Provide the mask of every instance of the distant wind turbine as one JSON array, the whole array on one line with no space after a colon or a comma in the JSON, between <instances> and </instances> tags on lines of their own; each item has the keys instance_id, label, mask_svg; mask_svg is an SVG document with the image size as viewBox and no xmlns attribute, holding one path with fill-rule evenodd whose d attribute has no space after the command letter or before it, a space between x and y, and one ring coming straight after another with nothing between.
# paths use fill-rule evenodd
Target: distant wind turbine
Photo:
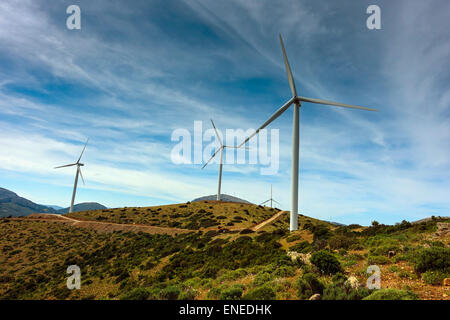
<instances>
[{"instance_id":1,"label":"distant wind turbine","mask_svg":"<svg viewBox=\"0 0 450 320\"><path fill-rule=\"evenodd\" d=\"M220 146L211 157L204 165L202 169L206 167L211 160L220 152L219 174L218 179L218 185L217 200L220 201L221 199L221 183L222 177L223 157L223 152L225 148L237 148L234 146L229 146L223 145L222 141L219 135L214 123L212 119L211 118L211 122L213 127L215 131L216 137L220 144Z\"/></svg>"},{"instance_id":2,"label":"distant wind turbine","mask_svg":"<svg viewBox=\"0 0 450 320\"><path fill-rule=\"evenodd\" d=\"M77 166L77 168L74 185L71 203L69 211L69 213L72 213L73 211L74 202L75 198L78 181L78 176L80 175L84 185L85 183L80 167L85 165L82 163L80 163L80 161L87 145L87 144L89 140L88 138L81 153L76 163L55 167L54 169L62 168L64 167Z\"/></svg>"},{"instance_id":3,"label":"distant wind turbine","mask_svg":"<svg viewBox=\"0 0 450 320\"><path fill-rule=\"evenodd\" d=\"M261 205L262 205L270 201L270 207L273 208L273 206L272 202L274 202L280 205L281 205L281 204L272 198L272 184L271 186L270 199L267 200L260 204Z\"/></svg>"},{"instance_id":4,"label":"distant wind turbine","mask_svg":"<svg viewBox=\"0 0 450 320\"><path fill-rule=\"evenodd\" d=\"M281 35L279 37L289 84L292 94L292 98L288 101L280 108L261 126L251 135L244 140L238 147L239 148L244 145L261 130L267 126L276 119L283 113L294 103L293 124L293 130L292 135L293 139L292 150L291 197L290 226L290 231L298 230L298 179L299 157L299 113L302 102L307 102L326 105L357 109L372 111L378 111L378 110L370 108L339 103L325 100L302 97L297 95L294 79L291 70L287 57Z\"/></svg>"}]
</instances>

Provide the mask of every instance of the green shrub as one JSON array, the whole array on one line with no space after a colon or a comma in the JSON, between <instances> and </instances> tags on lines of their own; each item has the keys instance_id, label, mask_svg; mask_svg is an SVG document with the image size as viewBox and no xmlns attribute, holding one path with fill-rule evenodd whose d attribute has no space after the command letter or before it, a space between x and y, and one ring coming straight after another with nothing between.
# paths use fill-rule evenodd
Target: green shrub
<instances>
[{"instance_id":1,"label":"green shrub","mask_svg":"<svg viewBox=\"0 0 450 320\"><path fill-rule=\"evenodd\" d=\"M69 297L69 296L71 292L68 288L64 286L65 287L58 287L57 289L53 290L53 295L59 300L63 300Z\"/></svg>"},{"instance_id":2,"label":"green shrub","mask_svg":"<svg viewBox=\"0 0 450 320\"><path fill-rule=\"evenodd\" d=\"M315 225L317 226L313 226L311 231L313 232L313 241L315 242L319 240L327 240L332 234L330 230L327 226L323 225Z\"/></svg>"},{"instance_id":3,"label":"green shrub","mask_svg":"<svg viewBox=\"0 0 450 320\"><path fill-rule=\"evenodd\" d=\"M126 293L119 298L122 300L147 300L150 294L150 291L146 288L136 288Z\"/></svg>"},{"instance_id":4,"label":"green shrub","mask_svg":"<svg viewBox=\"0 0 450 320\"><path fill-rule=\"evenodd\" d=\"M371 255L378 256L387 256L389 252L389 251L393 251L397 252L400 250L398 245L395 243L389 243L391 244L387 244L371 248L369 251L370 256Z\"/></svg>"},{"instance_id":5,"label":"green shrub","mask_svg":"<svg viewBox=\"0 0 450 320\"><path fill-rule=\"evenodd\" d=\"M417 300L418 298L416 294L414 292L406 290L388 289L379 289L381 290L377 290L368 296L362 299L365 300Z\"/></svg>"},{"instance_id":6,"label":"green shrub","mask_svg":"<svg viewBox=\"0 0 450 320\"><path fill-rule=\"evenodd\" d=\"M242 297L243 291L243 286L241 285L235 285L231 287L222 291L219 296L219 299L222 300L238 300Z\"/></svg>"},{"instance_id":7,"label":"green shrub","mask_svg":"<svg viewBox=\"0 0 450 320\"><path fill-rule=\"evenodd\" d=\"M334 274L342 271L342 268L340 263L336 257L327 251L323 250L322 250L312 254L311 259L310 258L311 263L317 267L321 273L326 274Z\"/></svg>"},{"instance_id":8,"label":"green shrub","mask_svg":"<svg viewBox=\"0 0 450 320\"><path fill-rule=\"evenodd\" d=\"M344 282L348 279L347 278L343 273L336 273L332 278L332 283L339 283Z\"/></svg>"},{"instance_id":9,"label":"green shrub","mask_svg":"<svg viewBox=\"0 0 450 320\"><path fill-rule=\"evenodd\" d=\"M197 291L195 289L189 288L183 291L182 291L178 297L179 300L194 300L197 294Z\"/></svg>"},{"instance_id":10,"label":"green shrub","mask_svg":"<svg viewBox=\"0 0 450 320\"><path fill-rule=\"evenodd\" d=\"M379 255L369 255L368 260L368 264L371 265L378 265L389 264L390 262L390 261L387 257Z\"/></svg>"},{"instance_id":11,"label":"green shrub","mask_svg":"<svg viewBox=\"0 0 450 320\"><path fill-rule=\"evenodd\" d=\"M308 241L305 241L298 243L290 247L289 250L298 252L299 253L308 253L312 251L312 246Z\"/></svg>"},{"instance_id":12,"label":"green shrub","mask_svg":"<svg viewBox=\"0 0 450 320\"><path fill-rule=\"evenodd\" d=\"M329 285L324 289L323 293L322 300L360 300L370 295L372 291L366 288L352 288L349 284L342 281L338 281Z\"/></svg>"},{"instance_id":13,"label":"green shrub","mask_svg":"<svg viewBox=\"0 0 450 320\"><path fill-rule=\"evenodd\" d=\"M261 272L259 273L258 273L253 281L253 286L260 286L272 280L272 277L269 273L265 272Z\"/></svg>"},{"instance_id":14,"label":"green shrub","mask_svg":"<svg viewBox=\"0 0 450 320\"><path fill-rule=\"evenodd\" d=\"M245 300L274 300L276 296L274 290L270 287L266 285L264 286L255 288L251 290L243 296L244 301Z\"/></svg>"},{"instance_id":15,"label":"green shrub","mask_svg":"<svg viewBox=\"0 0 450 320\"><path fill-rule=\"evenodd\" d=\"M422 278L424 281L425 282L432 285L438 285L442 284L443 280L448 277L448 273L443 272L439 271L429 270L422 274Z\"/></svg>"},{"instance_id":16,"label":"green shrub","mask_svg":"<svg viewBox=\"0 0 450 320\"><path fill-rule=\"evenodd\" d=\"M403 270L399 272L398 275L400 278L407 279L411 279L412 277L412 275L407 271Z\"/></svg>"},{"instance_id":17,"label":"green shrub","mask_svg":"<svg viewBox=\"0 0 450 320\"><path fill-rule=\"evenodd\" d=\"M180 290L178 286L172 285L173 286L169 286L162 290L161 291L161 296L163 299L172 300L177 300L179 295L180 295Z\"/></svg>"},{"instance_id":18,"label":"green shrub","mask_svg":"<svg viewBox=\"0 0 450 320\"><path fill-rule=\"evenodd\" d=\"M433 270L446 272L450 272L450 248L432 247L433 248L419 250L418 254L415 257L415 263L414 267L416 272L423 273L429 270Z\"/></svg>"},{"instance_id":19,"label":"green shrub","mask_svg":"<svg viewBox=\"0 0 450 320\"><path fill-rule=\"evenodd\" d=\"M295 268L292 266L281 266L275 270L273 274L278 277L291 277L295 275Z\"/></svg>"},{"instance_id":20,"label":"green shrub","mask_svg":"<svg viewBox=\"0 0 450 320\"><path fill-rule=\"evenodd\" d=\"M293 235L286 238L286 240L289 244L289 242L293 242L301 239L302 238L301 235L296 234L298 235Z\"/></svg>"},{"instance_id":21,"label":"green shrub","mask_svg":"<svg viewBox=\"0 0 450 320\"><path fill-rule=\"evenodd\" d=\"M399 270L399 268L397 266L393 265L388 269L392 272L398 272Z\"/></svg>"},{"instance_id":22,"label":"green shrub","mask_svg":"<svg viewBox=\"0 0 450 320\"><path fill-rule=\"evenodd\" d=\"M354 244L358 242L355 238L342 235L335 235L328 240L331 249L348 249Z\"/></svg>"},{"instance_id":23,"label":"green shrub","mask_svg":"<svg viewBox=\"0 0 450 320\"><path fill-rule=\"evenodd\" d=\"M312 295L317 294L317 293L322 294L324 289L324 285L320 282L314 274L310 273L307 273L298 279L297 283L298 297L305 300L310 298Z\"/></svg>"},{"instance_id":24,"label":"green shrub","mask_svg":"<svg viewBox=\"0 0 450 320\"><path fill-rule=\"evenodd\" d=\"M208 299L218 299L222 292L221 288L219 287L213 287L208 291L207 296Z\"/></svg>"}]
</instances>

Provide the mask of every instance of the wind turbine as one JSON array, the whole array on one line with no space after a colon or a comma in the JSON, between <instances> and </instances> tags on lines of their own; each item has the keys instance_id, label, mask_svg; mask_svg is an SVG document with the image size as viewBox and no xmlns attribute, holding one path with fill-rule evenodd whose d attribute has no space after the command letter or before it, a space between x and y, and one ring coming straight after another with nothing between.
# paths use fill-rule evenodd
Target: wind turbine
<instances>
[{"instance_id":1,"label":"wind turbine","mask_svg":"<svg viewBox=\"0 0 450 320\"><path fill-rule=\"evenodd\" d=\"M217 200L220 201L221 199L221 183L222 177L223 157L223 153L225 148L235 148L237 147L223 145L222 141L219 135L214 123L212 119L211 118L211 122L213 127L215 131L216 137L220 144L220 146L211 157L204 165L202 168L203 170L207 165L220 151L219 175L218 178L218 185Z\"/></svg>"},{"instance_id":2,"label":"wind turbine","mask_svg":"<svg viewBox=\"0 0 450 320\"><path fill-rule=\"evenodd\" d=\"M290 223L290 231L298 230L298 179L299 157L299 113L302 102L308 102L318 104L364 110L371 111L379 111L375 109L329 101L298 96L297 93L294 80L285 50L281 35L279 35L281 47L282 51L289 84L292 94L292 98L289 100L280 108L262 125L251 135L244 140L238 147L238 148L246 143L262 129L266 127L283 113L294 103L292 141L293 139L292 150L291 189L291 200Z\"/></svg>"},{"instance_id":3,"label":"wind turbine","mask_svg":"<svg viewBox=\"0 0 450 320\"><path fill-rule=\"evenodd\" d=\"M73 211L74 202L75 198L78 181L78 176L80 175L84 185L85 183L80 167L85 165L82 163L80 163L81 158L84 152L86 147L89 140L88 138L81 153L76 163L55 167L54 169L62 168L64 167L77 166L77 168L74 185L71 203L69 211L69 213L72 213Z\"/></svg>"},{"instance_id":4,"label":"wind turbine","mask_svg":"<svg viewBox=\"0 0 450 320\"><path fill-rule=\"evenodd\" d=\"M270 199L267 200L260 204L261 205L262 205L270 201L270 207L273 208L272 202L274 202L280 205L281 205L281 204L272 198L272 184L271 186Z\"/></svg>"}]
</instances>

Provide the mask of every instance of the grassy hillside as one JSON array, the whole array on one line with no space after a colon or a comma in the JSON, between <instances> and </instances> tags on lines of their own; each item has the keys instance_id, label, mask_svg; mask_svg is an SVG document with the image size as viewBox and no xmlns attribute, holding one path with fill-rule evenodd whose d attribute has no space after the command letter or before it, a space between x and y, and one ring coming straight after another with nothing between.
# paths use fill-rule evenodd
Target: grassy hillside
<instances>
[{"instance_id":1,"label":"grassy hillside","mask_svg":"<svg viewBox=\"0 0 450 320\"><path fill-rule=\"evenodd\" d=\"M228 202L206 201L199 202L190 202L182 204L149 207L131 208L124 208L97 210L73 213L66 215L70 217L83 220L90 220L129 224L139 224L155 226L180 228L194 230L202 230L208 228L247 228L269 218L279 210L248 204Z\"/></svg>"},{"instance_id":2,"label":"grassy hillside","mask_svg":"<svg viewBox=\"0 0 450 320\"><path fill-rule=\"evenodd\" d=\"M299 216L300 230L288 233L288 214L284 214L258 231L205 229L177 235L151 234L139 232L121 232L103 233L50 220L42 221L28 218L20 219L0 219L0 298L5 299L279 299L307 299L315 293L322 293L322 299L400 298L405 299L449 299L449 287L442 286L442 279L450 276L449 219L436 219L417 224L402 223L395 226L374 225L364 228L356 225L339 227L309 217ZM121 223L156 223L166 226L175 221L186 227L195 222L201 227L201 218L191 218L207 205L210 219L225 225L237 215L247 218L234 225L247 226L274 213L268 209L221 203L204 203L144 208L78 213L70 216L103 221L107 219ZM81 267L82 289L70 291L66 287L67 267L73 263ZM380 266L382 290L371 291L364 288L368 275L366 266L374 264ZM389 250L395 254L388 258ZM223 214L227 219L218 219Z\"/></svg>"}]
</instances>

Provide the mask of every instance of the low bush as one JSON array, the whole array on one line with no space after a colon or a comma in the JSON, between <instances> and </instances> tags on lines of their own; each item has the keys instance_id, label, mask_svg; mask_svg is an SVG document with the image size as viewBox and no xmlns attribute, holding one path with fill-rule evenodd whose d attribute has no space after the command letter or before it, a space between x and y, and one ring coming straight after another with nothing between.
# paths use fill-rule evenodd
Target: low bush
<instances>
[{"instance_id":1,"label":"low bush","mask_svg":"<svg viewBox=\"0 0 450 320\"><path fill-rule=\"evenodd\" d=\"M329 239L328 242L331 249L348 249L354 244L358 242L355 238L342 235L335 235Z\"/></svg>"},{"instance_id":2,"label":"low bush","mask_svg":"<svg viewBox=\"0 0 450 320\"><path fill-rule=\"evenodd\" d=\"M310 273L307 273L298 279L297 284L298 297L304 300L309 299L312 295L317 294L317 293L322 294L324 289L324 285L320 282L314 274Z\"/></svg>"},{"instance_id":3,"label":"low bush","mask_svg":"<svg viewBox=\"0 0 450 320\"><path fill-rule=\"evenodd\" d=\"M379 289L381 290L377 290L366 297L362 299L365 300L416 300L418 299L417 295L413 292L408 290L386 289Z\"/></svg>"},{"instance_id":4,"label":"low bush","mask_svg":"<svg viewBox=\"0 0 450 320\"><path fill-rule=\"evenodd\" d=\"M194 300L197 294L197 291L191 288L188 288L180 293L178 297L179 300Z\"/></svg>"},{"instance_id":5,"label":"low bush","mask_svg":"<svg viewBox=\"0 0 450 320\"><path fill-rule=\"evenodd\" d=\"M266 285L264 286L255 288L251 290L243 296L244 301L245 300L274 300L276 297L275 291L270 287Z\"/></svg>"},{"instance_id":6,"label":"low bush","mask_svg":"<svg viewBox=\"0 0 450 320\"><path fill-rule=\"evenodd\" d=\"M219 298L221 300L239 300L242 296L243 292L243 288L244 289L242 285L233 285L233 286L229 288L224 290L220 293Z\"/></svg>"},{"instance_id":7,"label":"low bush","mask_svg":"<svg viewBox=\"0 0 450 320\"><path fill-rule=\"evenodd\" d=\"M252 285L256 287L256 286L260 286L272 280L272 276L269 273L265 272L261 272L259 273L258 273L253 281Z\"/></svg>"},{"instance_id":8,"label":"low bush","mask_svg":"<svg viewBox=\"0 0 450 320\"><path fill-rule=\"evenodd\" d=\"M322 300L360 300L370 295L372 291L366 288L354 288L349 284L344 281L338 281L331 284L324 289L323 293Z\"/></svg>"},{"instance_id":9,"label":"low bush","mask_svg":"<svg viewBox=\"0 0 450 320\"><path fill-rule=\"evenodd\" d=\"M371 265L378 265L389 264L390 262L390 261L387 257L378 255L369 255L368 260L368 264Z\"/></svg>"},{"instance_id":10,"label":"low bush","mask_svg":"<svg viewBox=\"0 0 450 320\"><path fill-rule=\"evenodd\" d=\"M289 242L293 242L299 240L303 239L302 238L301 235L294 235L287 237L286 240L289 244Z\"/></svg>"},{"instance_id":11,"label":"low bush","mask_svg":"<svg viewBox=\"0 0 450 320\"><path fill-rule=\"evenodd\" d=\"M278 277L291 277L295 275L295 268L292 266L281 266L275 270L273 274Z\"/></svg>"},{"instance_id":12,"label":"low bush","mask_svg":"<svg viewBox=\"0 0 450 320\"><path fill-rule=\"evenodd\" d=\"M312 246L308 241L304 241L294 245L289 248L290 251L295 251L299 253L308 253L312 251Z\"/></svg>"},{"instance_id":13,"label":"low bush","mask_svg":"<svg viewBox=\"0 0 450 320\"><path fill-rule=\"evenodd\" d=\"M310 261L311 263L317 267L322 274L334 274L342 271L342 268L340 263L336 257L332 254L327 251L323 250L322 250L312 254Z\"/></svg>"},{"instance_id":14,"label":"low bush","mask_svg":"<svg viewBox=\"0 0 450 320\"><path fill-rule=\"evenodd\" d=\"M450 248L432 247L431 248L419 250L414 259L415 263L414 267L416 272L423 273L430 270L434 270L446 272L450 272Z\"/></svg>"},{"instance_id":15,"label":"low bush","mask_svg":"<svg viewBox=\"0 0 450 320\"><path fill-rule=\"evenodd\" d=\"M180 290L178 286L172 285L173 286L169 286L162 290L161 291L161 297L162 299L173 300L177 300L179 295L180 295Z\"/></svg>"},{"instance_id":16,"label":"low bush","mask_svg":"<svg viewBox=\"0 0 450 320\"><path fill-rule=\"evenodd\" d=\"M147 300L150 294L150 291L146 288L136 288L126 293L119 298L122 300Z\"/></svg>"},{"instance_id":17,"label":"low bush","mask_svg":"<svg viewBox=\"0 0 450 320\"><path fill-rule=\"evenodd\" d=\"M448 277L448 273L447 273L440 271L429 270L422 274L422 278L424 281L425 282L432 285L438 285L442 284L443 280Z\"/></svg>"}]
</instances>

